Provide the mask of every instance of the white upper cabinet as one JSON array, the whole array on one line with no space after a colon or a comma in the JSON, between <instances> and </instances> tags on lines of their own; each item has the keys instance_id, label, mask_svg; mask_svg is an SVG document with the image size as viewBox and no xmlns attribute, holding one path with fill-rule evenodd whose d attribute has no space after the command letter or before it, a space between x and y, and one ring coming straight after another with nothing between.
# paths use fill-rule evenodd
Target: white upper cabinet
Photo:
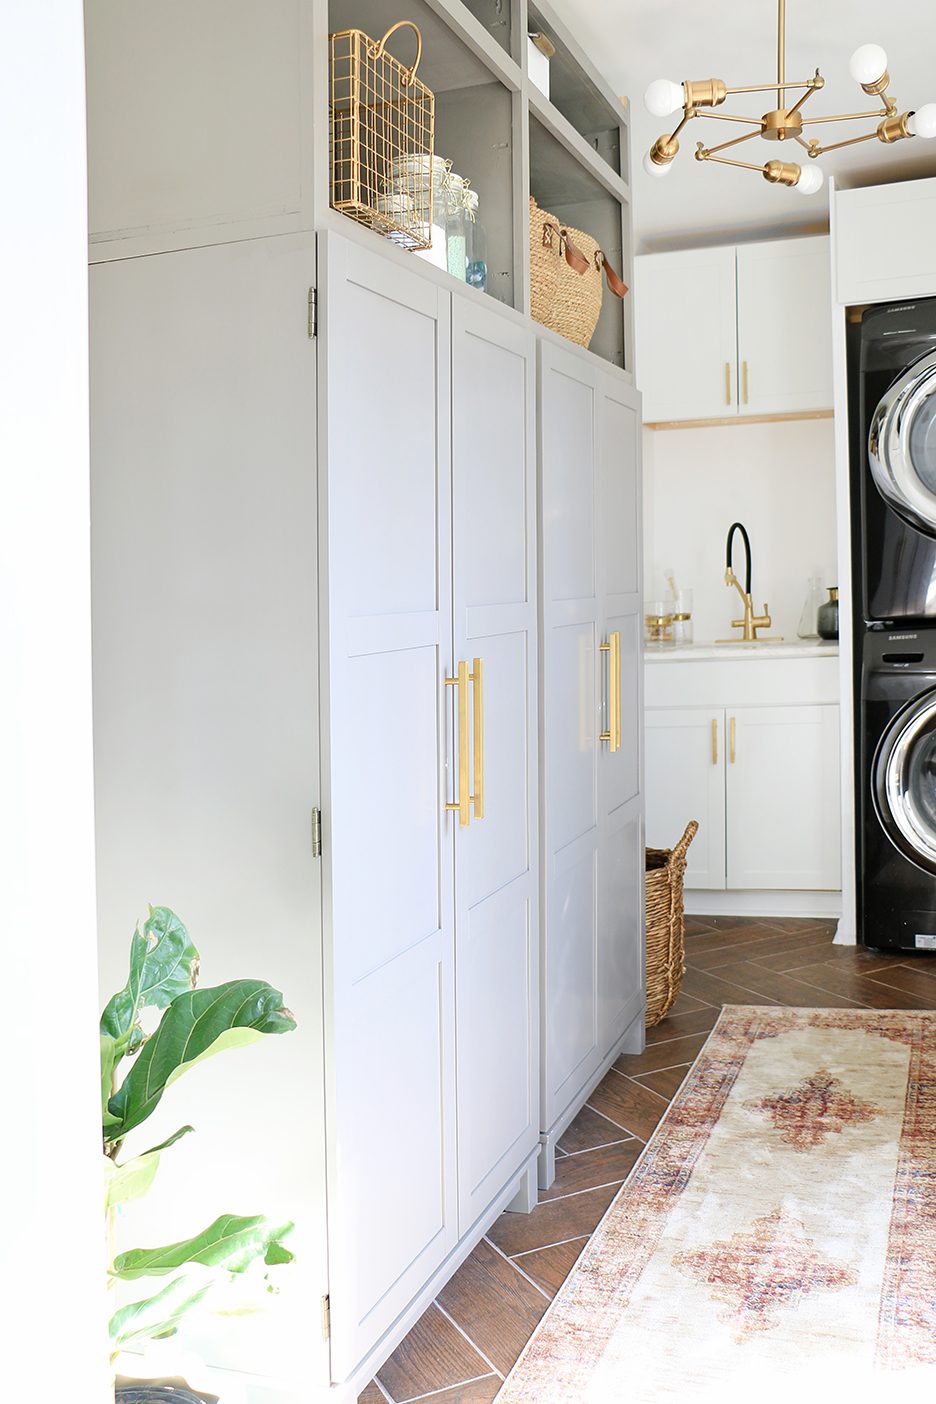
<instances>
[{"instance_id":1,"label":"white upper cabinet","mask_svg":"<svg viewBox=\"0 0 936 1404\"><path fill-rule=\"evenodd\" d=\"M644 400L644 420L648 423L817 412L832 408L832 395L829 239L822 236L643 256L635 261L635 304L639 384Z\"/></svg>"},{"instance_id":2,"label":"white upper cabinet","mask_svg":"<svg viewBox=\"0 0 936 1404\"><path fill-rule=\"evenodd\" d=\"M644 422L674 419L706 419L737 413L737 353L735 293L735 250L731 246L644 256L635 260L635 320L637 345L638 387L642 392Z\"/></svg>"},{"instance_id":3,"label":"white upper cabinet","mask_svg":"<svg viewBox=\"0 0 936 1404\"><path fill-rule=\"evenodd\" d=\"M739 415L780 414L832 408L832 387L830 256L827 236L741 245L737 247L738 408Z\"/></svg>"}]
</instances>

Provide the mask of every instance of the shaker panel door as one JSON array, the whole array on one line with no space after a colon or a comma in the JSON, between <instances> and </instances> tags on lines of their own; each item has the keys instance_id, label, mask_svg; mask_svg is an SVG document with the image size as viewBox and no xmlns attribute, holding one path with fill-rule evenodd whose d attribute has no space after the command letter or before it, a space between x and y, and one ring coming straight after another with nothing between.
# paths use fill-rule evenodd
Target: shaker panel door
<instances>
[{"instance_id":1,"label":"shaker panel door","mask_svg":"<svg viewBox=\"0 0 936 1404\"><path fill-rule=\"evenodd\" d=\"M318 246L325 266L321 361L327 472L320 484L324 531L319 551L326 574L323 846L325 860L326 970L334 991L328 1042L330 1282L333 1378L340 1381L379 1339L446 1256L457 1236L454 1185L454 1023L451 825L444 812L445 737L444 676L450 665L449 522L449 298L434 286L339 237L328 234ZM375 1146L383 1169L374 1174Z\"/></svg>"},{"instance_id":2,"label":"shaker panel door","mask_svg":"<svg viewBox=\"0 0 936 1404\"><path fill-rule=\"evenodd\" d=\"M734 246L645 255L635 259L634 286L637 383L643 397L643 420L647 422L724 417L738 414L735 270Z\"/></svg>"},{"instance_id":3,"label":"shaker panel door","mask_svg":"<svg viewBox=\"0 0 936 1404\"><path fill-rule=\"evenodd\" d=\"M777 414L832 408L831 290L830 241L828 235L739 245L737 249L739 390L739 414L744 415Z\"/></svg>"},{"instance_id":4,"label":"shaker panel door","mask_svg":"<svg viewBox=\"0 0 936 1404\"><path fill-rule=\"evenodd\" d=\"M543 993L542 1130L546 1133L579 1097L599 1065L599 970L598 925L599 844L598 802L599 660L597 521L596 373L594 367L573 353L542 341L539 346L540 557L541 633L541 890L543 894Z\"/></svg>"},{"instance_id":5,"label":"shaker panel door","mask_svg":"<svg viewBox=\"0 0 936 1404\"><path fill-rule=\"evenodd\" d=\"M640 592L642 525L640 482L640 395L616 377L601 371L597 389L597 472L598 570L601 640L606 646L599 688L601 733L612 732L611 739L598 742L600 860L599 909L599 1049L605 1056L644 1008L643 947L643 612Z\"/></svg>"},{"instance_id":6,"label":"shaker panel door","mask_svg":"<svg viewBox=\"0 0 936 1404\"><path fill-rule=\"evenodd\" d=\"M695 820L700 826L688 850L684 887L725 890L725 714L721 708L646 709L646 839L648 846L666 850L677 844L690 820Z\"/></svg>"},{"instance_id":7,"label":"shaker panel door","mask_svg":"<svg viewBox=\"0 0 936 1404\"><path fill-rule=\"evenodd\" d=\"M838 889L841 884L838 707L833 704L817 706L745 707L728 710L726 767L728 882L729 889Z\"/></svg>"},{"instance_id":8,"label":"shaker panel door","mask_svg":"<svg viewBox=\"0 0 936 1404\"><path fill-rule=\"evenodd\" d=\"M455 845L459 1228L465 1233L536 1147L539 1132L536 1075L538 1040L538 978L536 862L536 703L535 506L532 336L501 315L455 294L452 299L452 423L453 661L481 667L469 688L468 727L461 734L458 687L447 687L446 712L452 740L448 802L454 803L460 782L457 761L460 748L468 748L471 823L463 827L458 812L448 811L446 832Z\"/></svg>"}]
</instances>

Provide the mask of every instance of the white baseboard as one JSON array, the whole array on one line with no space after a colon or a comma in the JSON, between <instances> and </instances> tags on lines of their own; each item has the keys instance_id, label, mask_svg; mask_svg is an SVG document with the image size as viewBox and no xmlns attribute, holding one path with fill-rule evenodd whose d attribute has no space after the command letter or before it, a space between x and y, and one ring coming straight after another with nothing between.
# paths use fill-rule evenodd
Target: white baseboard
<instances>
[{"instance_id":1,"label":"white baseboard","mask_svg":"<svg viewBox=\"0 0 936 1404\"><path fill-rule=\"evenodd\" d=\"M684 889L684 909L687 915L713 915L767 917L800 917L839 918L842 913L842 893L838 891L768 890L731 891L700 889Z\"/></svg>"}]
</instances>

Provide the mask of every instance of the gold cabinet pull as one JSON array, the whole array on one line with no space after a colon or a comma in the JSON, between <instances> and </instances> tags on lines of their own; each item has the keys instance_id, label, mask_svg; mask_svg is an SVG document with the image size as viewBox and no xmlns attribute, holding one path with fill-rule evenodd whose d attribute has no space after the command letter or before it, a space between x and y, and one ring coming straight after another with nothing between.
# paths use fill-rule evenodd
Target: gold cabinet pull
<instances>
[{"instance_id":1,"label":"gold cabinet pull","mask_svg":"<svg viewBox=\"0 0 936 1404\"><path fill-rule=\"evenodd\" d=\"M609 741L609 751L614 752L621 746L621 698L620 675L620 631L614 631L609 634L609 643L599 645L600 652L609 652L608 730L600 733L599 739Z\"/></svg>"},{"instance_id":2,"label":"gold cabinet pull","mask_svg":"<svg viewBox=\"0 0 936 1404\"><path fill-rule=\"evenodd\" d=\"M747 362L743 361L743 403L748 404L748 371Z\"/></svg>"},{"instance_id":3,"label":"gold cabinet pull","mask_svg":"<svg viewBox=\"0 0 936 1404\"><path fill-rule=\"evenodd\" d=\"M730 723L730 762L735 764L736 754L736 722L733 716Z\"/></svg>"},{"instance_id":4,"label":"gold cabinet pull","mask_svg":"<svg viewBox=\"0 0 936 1404\"><path fill-rule=\"evenodd\" d=\"M474 793L472 797L475 819L483 819L484 811L483 793L484 789L483 694L483 659L474 657L473 670L470 676L473 685L474 761Z\"/></svg>"},{"instance_id":5,"label":"gold cabinet pull","mask_svg":"<svg viewBox=\"0 0 936 1404\"><path fill-rule=\"evenodd\" d=\"M726 405L731 406L730 372L730 362L726 362L725 367L726 389Z\"/></svg>"},{"instance_id":6,"label":"gold cabinet pull","mask_svg":"<svg viewBox=\"0 0 936 1404\"><path fill-rule=\"evenodd\" d=\"M718 757L717 744L717 719L712 719L712 764L717 764Z\"/></svg>"},{"instance_id":7,"label":"gold cabinet pull","mask_svg":"<svg viewBox=\"0 0 936 1404\"><path fill-rule=\"evenodd\" d=\"M458 687L458 794L456 800L446 804L446 810L459 812L459 825L465 827L470 824L469 749L468 731L469 727L469 702L468 695L469 675L467 662L461 661L458 665L458 672L456 677L445 679L445 685Z\"/></svg>"}]
</instances>

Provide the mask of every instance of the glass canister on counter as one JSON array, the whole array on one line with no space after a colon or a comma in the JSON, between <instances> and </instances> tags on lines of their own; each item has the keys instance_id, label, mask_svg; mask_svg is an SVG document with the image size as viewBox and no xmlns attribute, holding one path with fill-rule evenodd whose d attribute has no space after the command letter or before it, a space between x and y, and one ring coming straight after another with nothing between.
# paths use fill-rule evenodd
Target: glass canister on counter
<instances>
[{"instance_id":1,"label":"glass canister on counter","mask_svg":"<svg viewBox=\"0 0 936 1404\"><path fill-rule=\"evenodd\" d=\"M681 590L672 595L668 596L664 603L666 609L672 612L673 643L677 645L684 644L691 644L693 640L692 619L692 590Z\"/></svg>"},{"instance_id":2,"label":"glass canister on counter","mask_svg":"<svg viewBox=\"0 0 936 1404\"><path fill-rule=\"evenodd\" d=\"M645 603L645 646L652 648L673 646L675 642L673 608L671 601L658 600Z\"/></svg>"},{"instance_id":3,"label":"glass canister on counter","mask_svg":"<svg viewBox=\"0 0 936 1404\"><path fill-rule=\"evenodd\" d=\"M487 249L486 232L478 217L479 209L479 197L477 191L467 190L465 202L466 222L466 282L481 291L486 291L487 279Z\"/></svg>"},{"instance_id":4,"label":"glass canister on counter","mask_svg":"<svg viewBox=\"0 0 936 1404\"><path fill-rule=\"evenodd\" d=\"M466 233L467 217L466 205L467 193L467 181L452 170L448 175L446 184L447 212L446 217L447 267L449 274L463 282L466 281L467 261L467 237Z\"/></svg>"}]
</instances>

